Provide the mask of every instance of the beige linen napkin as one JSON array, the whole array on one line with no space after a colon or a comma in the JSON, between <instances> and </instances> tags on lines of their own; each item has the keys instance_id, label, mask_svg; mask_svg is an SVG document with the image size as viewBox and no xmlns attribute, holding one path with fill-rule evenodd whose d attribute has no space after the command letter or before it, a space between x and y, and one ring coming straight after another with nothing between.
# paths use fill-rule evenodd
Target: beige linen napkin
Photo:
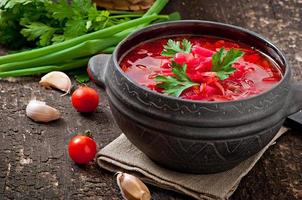
<instances>
[{"instance_id":1,"label":"beige linen napkin","mask_svg":"<svg viewBox=\"0 0 302 200\"><path fill-rule=\"evenodd\" d=\"M107 146L99 151L97 161L99 166L113 172L121 171L133 174L139 177L144 181L148 183L165 189L172 190L183 193L198 199L228 199L236 189L240 181L251 169L269 147L274 144L276 139L286 132L286 128L282 127L280 130L268 145L255 155L244 161L234 168L224 172L213 174L205 175L187 174L169 170L158 165L153 162L144 154L133 145L130 142L123 134L121 135Z\"/></svg>"}]
</instances>

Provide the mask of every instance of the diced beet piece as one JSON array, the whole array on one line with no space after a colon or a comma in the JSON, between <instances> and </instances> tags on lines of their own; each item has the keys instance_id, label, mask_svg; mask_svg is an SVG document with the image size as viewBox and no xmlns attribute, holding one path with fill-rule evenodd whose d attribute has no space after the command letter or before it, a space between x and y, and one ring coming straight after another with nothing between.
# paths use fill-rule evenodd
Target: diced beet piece
<instances>
[{"instance_id":1,"label":"diced beet piece","mask_svg":"<svg viewBox=\"0 0 302 200\"><path fill-rule=\"evenodd\" d=\"M194 68L198 66L200 64L201 60L200 58L191 57L187 59L187 66L189 67L193 67Z\"/></svg>"},{"instance_id":2,"label":"diced beet piece","mask_svg":"<svg viewBox=\"0 0 302 200\"><path fill-rule=\"evenodd\" d=\"M195 59L194 55L191 53L187 54L185 54L186 56L186 62L190 61L191 60Z\"/></svg>"},{"instance_id":3,"label":"diced beet piece","mask_svg":"<svg viewBox=\"0 0 302 200\"><path fill-rule=\"evenodd\" d=\"M194 46L192 49L192 53L199 56L206 57L211 57L215 52L209 49L204 48L199 46Z\"/></svg>"},{"instance_id":4,"label":"diced beet piece","mask_svg":"<svg viewBox=\"0 0 302 200\"><path fill-rule=\"evenodd\" d=\"M238 70L237 69L234 73L230 74L230 76L229 77L233 79L236 79L242 77L244 73L244 71Z\"/></svg>"},{"instance_id":5,"label":"diced beet piece","mask_svg":"<svg viewBox=\"0 0 302 200\"><path fill-rule=\"evenodd\" d=\"M186 61L187 55L183 53L176 53L174 57L174 61L179 64L184 64Z\"/></svg>"},{"instance_id":6,"label":"diced beet piece","mask_svg":"<svg viewBox=\"0 0 302 200\"><path fill-rule=\"evenodd\" d=\"M192 80L190 81L197 82L202 82L203 81L203 77L202 76L199 72L195 72L191 73L192 72L187 72L188 77Z\"/></svg>"},{"instance_id":7,"label":"diced beet piece","mask_svg":"<svg viewBox=\"0 0 302 200\"><path fill-rule=\"evenodd\" d=\"M212 61L211 57L207 57L209 58L205 58L201 63L200 61L199 67L198 65L195 69L202 72L208 72L212 70Z\"/></svg>"},{"instance_id":8,"label":"diced beet piece","mask_svg":"<svg viewBox=\"0 0 302 200\"><path fill-rule=\"evenodd\" d=\"M207 85L206 88L206 92L207 96L213 96L211 95L219 94L219 90L217 88Z\"/></svg>"},{"instance_id":9,"label":"diced beet piece","mask_svg":"<svg viewBox=\"0 0 302 200\"><path fill-rule=\"evenodd\" d=\"M216 74L215 72L205 72L203 73L202 74L202 81L208 84L210 84L214 82L218 81L218 77L217 79Z\"/></svg>"},{"instance_id":10,"label":"diced beet piece","mask_svg":"<svg viewBox=\"0 0 302 200\"><path fill-rule=\"evenodd\" d=\"M181 97L185 99L198 100L202 100L206 98L204 97L206 96L202 95L203 94L199 92L199 86L195 86L197 87L191 87L187 89L184 91L183 92L181 96Z\"/></svg>"},{"instance_id":11,"label":"diced beet piece","mask_svg":"<svg viewBox=\"0 0 302 200\"><path fill-rule=\"evenodd\" d=\"M238 79L239 78L243 77L244 75L247 71L245 69L244 65L243 65L239 63L235 63L238 65L234 65L232 66L236 68L236 71L234 73L230 74L230 78Z\"/></svg>"},{"instance_id":12,"label":"diced beet piece","mask_svg":"<svg viewBox=\"0 0 302 200\"><path fill-rule=\"evenodd\" d=\"M219 90L215 87L209 85L205 83L204 83L200 85L200 92L207 97L210 97L216 94L219 94Z\"/></svg>"},{"instance_id":13,"label":"diced beet piece","mask_svg":"<svg viewBox=\"0 0 302 200\"><path fill-rule=\"evenodd\" d=\"M219 89L222 95L226 94L225 93L225 90L223 86L217 81L213 83L215 84L215 86Z\"/></svg>"}]
</instances>

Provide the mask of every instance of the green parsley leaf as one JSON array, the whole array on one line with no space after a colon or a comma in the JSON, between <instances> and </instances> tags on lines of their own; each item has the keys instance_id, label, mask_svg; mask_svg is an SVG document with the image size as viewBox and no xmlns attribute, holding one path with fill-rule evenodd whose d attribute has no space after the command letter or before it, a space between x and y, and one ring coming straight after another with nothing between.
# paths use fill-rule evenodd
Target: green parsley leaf
<instances>
[{"instance_id":1,"label":"green parsley leaf","mask_svg":"<svg viewBox=\"0 0 302 200\"><path fill-rule=\"evenodd\" d=\"M46 19L40 16L44 16L46 12L47 13L43 3L49 0L0 0L0 44L6 45L11 49L19 49L28 47L32 47L35 42L29 41L19 32L25 27L21 24L23 20L29 22L33 21L37 21L39 19L43 20ZM27 26L30 23L26 23ZM40 9L35 9L37 7Z\"/></svg>"},{"instance_id":2,"label":"green parsley leaf","mask_svg":"<svg viewBox=\"0 0 302 200\"><path fill-rule=\"evenodd\" d=\"M167 94L172 96L179 97L184 90L190 88L190 87L200 85L197 83L195 83L190 80L186 73L186 64L182 65L178 64L173 61L172 62L172 66L171 64L172 72L176 75L174 76L164 76L160 75L155 78L155 80L157 83L157 87L164 89L163 92Z\"/></svg>"},{"instance_id":3,"label":"green parsley leaf","mask_svg":"<svg viewBox=\"0 0 302 200\"><path fill-rule=\"evenodd\" d=\"M90 9L88 17L92 22L94 30L96 31L102 29L106 27L109 20L109 18L110 12L106 10L99 11L91 9Z\"/></svg>"},{"instance_id":4,"label":"green parsley leaf","mask_svg":"<svg viewBox=\"0 0 302 200\"><path fill-rule=\"evenodd\" d=\"M227 79L229 76L229 75L233 73L236 69L232 67L233 62L234 63L240 58L244 55L244 52L237 50L233 48L226 52L224 48L222 48L212 56L212 71L215 72L216 72L217 77L221 80Z\"/></svg>"},{"instance_id":5,"label":"green parsley leaf","mask_svg":"<svg viewBox=\"0 0 302 200\"><path fill-rule=\"evenodd\" d=\"M169 15L169 20L167 21L174 21L181 20L181 16L179 12L174 12L170 14Z\"/></svg>"},{"instance_id":6,"label":"green parsley leaf","mask_svg":"<svg viewBox=\"0 0 302 200\"><path fill-rule=\"evenodd\" d=\"M78 83L84 83L89 81L90 79L88 74L86 68L79 68L68 72L68 75L73 76Z\"/></svg>"},{"instance_id":7,"label":"green parsley leaf","mask_svg":"<svg viewBox=\"0 0 302 200\"><path fill-rule=\"evenodd\" d=\"M3 7L7 9L8 8L12 8L17 5L20 4L25 5L33 2L33 0L2 0L1 4L0 2L0 7Z\"/></svg>"},{"instance_id":8,"label":"green parsley leaf","mask_svg":"<svg viewBox=\"0 0 302 200\"><path fill-rule=\"evenodd\" d=\"M171 39L169 39L167 43L167 45L164 45L164 49L161 54L161 55L169 57L174 57L176 53L190 53L192 45L187 39L183 39L181 45L179 41L175 41Z\"/></svg>"},{"instance_id":9,"label":"green parsley leaf","mask_svg":"<svg viewBox=\"0 0 302 200\"><path fill-rule=\"evenodd\" d=\"M72 8L67 1L68 0L61 0L56 3L49 3L47 4L48 10L51 14L52 12L52 17L55 19L62 21L65 19L70 19L74 16L74 12Z\"/></svg>"},{"instance_id":10,"label":"green parsley leaf","mask_svg":"<svg viewBox=\"0 0 302 200\"><path fill-rule=\"evenodd\" d=\"M62 42L66 40L64 36L65 35L62 35L54 34L52 40L51 40L53 43L54 44Z\"/></svg>"},{"instance_id":11,"label":"green parsley leaf","mask_svg":"<svg viewBox=\"0 0 302 200\"><path fill-rule=\"evenodd\" d=\"M78 83L84 83L89 81L90 79L87 73L88 72L82 72L84 73L74 75L75 78Z\"/></svg>"},{"instance_id":12,"label":"green parsley leaf","mask_svg":"<svg viewBox=\"0 0 302 200\"><path fill-rule=\"evenodd\" d=\"M82 16L86 16L88 13L90 9L93 5L91 2L91 0L73 0L71 5L73 10L76 15Z\"/></svg>"},{"instance_id":13,"label":"green parsley leaf","mask_svg":"<svg viewBox=\"0 0 302 200\"><path fill-rule=\"evenodd\" d=\"M28 25L25 25L26 28L23 28L20 33L30 41L35 41L33 40L39 39L39 46L45 46L51 44L51 39L56 29L45 24L37 22L34 22Z\"/></svg>"},{"instance_id":14,"label":"green parsley leaf","mask_svg":"<svg viewBox=\"0 0 302 200\"><path fill-rule=\"evenodd\" d=\"M0 2L0 8L4 8L4 7L8 2L10 0L3 0L1 1Z\"/></svg>"},{"instance_id":15,"label":"green parsley leaf","mask_svg":"<svg viewBox=\"0 0 302 200\"><path fill-rule=\"evenodd\" d=\"M86 20L78 19L74 19L76 20L71 20L67 21L66 26L64 29L64 36L66 39L70 39L78 36L85 35L83 34L87 33L86 24L87 23Z\"/></svg>"}]
</instances>

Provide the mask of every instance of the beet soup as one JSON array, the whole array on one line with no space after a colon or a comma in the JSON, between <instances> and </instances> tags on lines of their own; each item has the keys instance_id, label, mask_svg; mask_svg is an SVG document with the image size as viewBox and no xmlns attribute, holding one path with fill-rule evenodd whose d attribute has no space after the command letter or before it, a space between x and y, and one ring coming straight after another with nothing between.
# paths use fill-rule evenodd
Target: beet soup
<instances>
[{"instance_id":1,"label":"beet soup","mask_svg":"<svg viewBox=\"0 0 302 200\"><path fill-rule=\"evenodd\" d=\"M269 90L281 80L282 76L280 67L266 55L250 46L241 43L219 38L200 36L176 36L174 37L153 39L140 44L127 52L120 60L120 66L127 75L129 77L140 85L160 93L184 99L203 101L229 101L247 98Z\"/></svg>"}]
</instances>

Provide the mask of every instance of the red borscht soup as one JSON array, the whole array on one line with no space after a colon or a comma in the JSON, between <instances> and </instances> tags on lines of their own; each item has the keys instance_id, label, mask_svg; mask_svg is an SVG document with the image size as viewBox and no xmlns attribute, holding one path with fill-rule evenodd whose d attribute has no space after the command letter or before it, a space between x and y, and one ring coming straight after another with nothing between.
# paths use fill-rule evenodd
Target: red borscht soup
<instances>
[{"instance_id":1,"label":"red borscht soup","mask_svg":"<svg viewBox=\"0 0 302 200\"><path fill-rule=\"evenodd\" d=\"M120 63L121 69L132 79L140 85L160 93L185 99L204 101L229 101L247 98L258 94L268 90L278 83L282 77L281 69L267 56L257 50L244 44L224 39L211 37L183 36L169 38L161 38L148 41L140 44L132 49L121 58Z\"/></svg>"}]
</instances>

